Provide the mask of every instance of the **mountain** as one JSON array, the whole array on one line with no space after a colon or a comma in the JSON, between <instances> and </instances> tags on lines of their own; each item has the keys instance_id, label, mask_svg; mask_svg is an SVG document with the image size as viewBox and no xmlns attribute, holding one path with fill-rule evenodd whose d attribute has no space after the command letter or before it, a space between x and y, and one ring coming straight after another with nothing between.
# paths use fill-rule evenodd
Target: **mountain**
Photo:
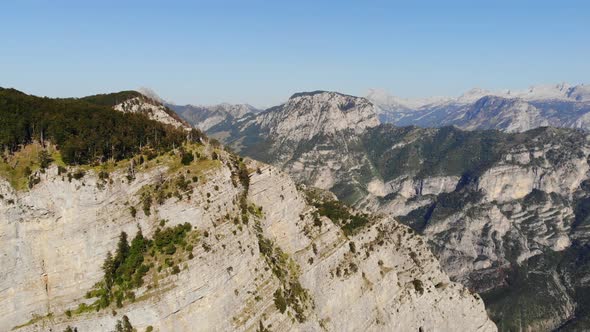
<instances>
[{"instance_id":1,"label":"mountain","mask_svg":"<svg viewBox=\"0 0 590 332\"><path fill-rule=\"evenodd\" d=\"M182 118L195 127L205 131L219 123L228 120L234 120L244 116L249 113L256 113L260 111L249 104L234 104L222 103L222 104L206 106L184 105L167 104L167 106L173 110Z\"/></svg>"},{"instance_id":2,"label":"mountain","mask_svg":"<svg viewBox=\"0 0 590 332\"><path fill-rule=\"evenodd\" d=\"M146 146L150 146L154 153L166 152L188 140L199 140L201 133L194 129L190 131L153 120L144 114L137 112L121 112L114 110L113 106L132 100L140 100L144 98L135 91L125 91L117 93L98 95L82 98L63 98L57 99L43 98L25 94L17 90L0 88L0 128L0 147L5 154L17 151L22 145L38 142L45 146L47 141L60 147L61 156L66 164L82 164L101 163L108 159L117 160L128 158Z\"/></svg>"},{"instance_id":3,"label":"mountain","mask_svg":"<svg viewBox=\"0 0 590 332\"><path fill-rule=\"evenodd\" d=\"M285 170L294 170L290 173L298 181L303 181L312 186L326 189L332 187L337 176L343 176L340 172L347 173L364 156L355 154L354 147L359 144L358 136L367 128L378 126L379 122L375 112L375 106L366 99L346 95L334 92L316 91L295 94L284 104L269 109L256 115L251 114L236 121L226 121L211 128L208 132L213 137L218 138L229 144L236 152L274 164ZM316 160L331 160L335 163L331 167L314 168ZM361 181L350 174L349 181Z\"/></svg>"},{"instance_id":4,"label":"mountain","mask_svg":"<svg viewBox=\"0 0 590 332\"><path fill-rule=\"evenodd\" d=\"M0 330L31 331L111 331L117 326L142 331L246 330L367 331L395 330L496 331L479 295L450 280L427 247L426 239L390 217L357 211L338 201L331 193L295 184L287 174L272 166L235 155L204 136L191 140L184 130L148 119L138 112L122 113L111 108L135 93L99 95L84 100L39 98L11 90L0 90L0 137L5 151L0 165ZM365 99L329 93L298 97L283 106L286 113L296 113L294 105L306 105L309 98L322 105L315 115L326 113L317 123L338 125L337 129L308 128L308 134L339 135L343 132L356 135L376 124ZM108 158L68 160L62 157L62 141L96 138L98 147L105 145L102 136L118 142L99 153L109 153ZM180 133L183 141L165 141L161 135ZM124 137L94 130L111 130L116 133L127 125ZM73 153L81 156L87 147L82 142ZM264 114L265 126L275 125L271 115ZM289 137L282 130L272 131L279 137ZM18 133L17 144L12 145L12 133Z\"/></svg>"},{"instance_id":5,"label":"mountain","mask_svg":"<svg viewBox=\"0 0 590 332\"><path fill-rule=\"evenodd\" d=\"M193 129L190 124L183 120L175 113L161 102L161 100L153 91L149 90L146 92L149 96L136 91L124 91L116 93L96 95L80 98L80 100L103 106L107 106L124 113L134 113L141 114L153 120L187 130Z\"/></svg>"},{"instance_id":6,"label":"mountain","mask_svg":"<svg viewBox=\"0 0 590 332\"><path fill-rule=\"evenodd\" d=\"M165 105L158 101L142 95L123 101L113 106L113 109L125 113L137 113L146 115L150 119L158 121L162 123L171 125L188 130L192 129L192 126L187 122L182 119Z\"/></svg>"},{"instance_id":7,"label":"mountain","mask_svg":"<svg viewBox=\"0 0 590 332\"><path fill-rule=\"evenodd\" d=\"M400 127L377 123L379 109L366 99L329 92L297 93L284 104L256 115L250 115L232 123L222 123L208 130L241 153L272 164L287 172L298 182L332 191L339 198L361 210L394 217L428 238L428 243L451 278L482 294L489 312L501 331L524 330L547 331L559 328L577 330L590 327L590 306L586 299L590 286L587 278L581 277L590 266L590 230L588 226L590 136L582 131L542 127L520 133L505 133L495 130L464 131L453 127L434 128ZM498 109L512 109L515 116L535 112L526 101L498 97L483 97L465 108L465 116L456 120L466 124L481 122L479 110L495 115L485 119L490 127L501 126L506 132L524 128L504 119Z\"/></svg>"},{"instance_id":8,"label":"mountain","mask_svg":"<svg viewBox=\"0 0 590 332\"><path fill-rule=\"evenodd\" d=\"M424 127L436 127L453 125L463 129L471 130L478 129L496 129L508 132L520 132L543 126L590 129L587 119L590 115L590 87L583 85L572 86L563 83L558 85L546 86L535 86L523 91L513 91L507 90L494 92L480 89L473 89L457 98L435 98L411 100L394 97L381 90L370 90L367 98L380 107L379 116L381 121L385 123L392 123L400 126L413 125Z\"/></svg>"}]
</instances>

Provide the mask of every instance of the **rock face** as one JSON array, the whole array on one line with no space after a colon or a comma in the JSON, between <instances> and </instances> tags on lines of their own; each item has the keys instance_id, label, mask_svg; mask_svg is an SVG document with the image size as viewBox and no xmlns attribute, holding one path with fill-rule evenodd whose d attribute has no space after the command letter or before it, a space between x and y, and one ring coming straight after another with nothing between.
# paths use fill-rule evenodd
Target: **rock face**
<instances>
[{"instance_id":1,"label":"rock face","mask_svg":"<svg viewBox=\"0 0 590 332\"><path fill-rule=\"evenodd\" d=\"M588 254L587 204L589 171L588 160L590 146L585 134L552 129L545 129L513 137L519 144L513 144L485 139L478 144L495 145L483 151L468 136L457 140L435 134L433 140L421 146L400 144L398 133L388 137L387 130L376 131L372 135L388 142L389 151L378 150L373 154L385 157L376 164L389 165L380 170L380 174L385 174L385 188L381 195L367 195L367 201L357 203L369 209L393 215L427 237L434 252L451 278L482 294L488 309L501 331L520 330L550 331L573 319L587 317L588 303L583 299L590 284L586 281L573 282L573 276L586 269ZM435 141L462 142L467 154L435 144ZM421 149L427 145L444 154L431 156L409 153ZM400 154L413 161L412 167L395 166ZM486 158L498 152L494 158L470 164L470 158ZM571 329L587 328L587 322L575 322ZM457 163L464 164L458 169L452 170ZM416 137L409 131L407 137Z\"/></svg>"},{"instance_id":2,"label":"rock face","mask_svg":"<svg viewBox=\"0 0 590 332\"><path fill-rule=\"evenodd\" d=\"M234 121L250 113L256 113L260 111L249 104L233 104L224 103L216 105L201 106L189 105L182 105L166 104L182 118L195 127L205 131L218 124L225 121Z\"/></svg>"},{"instance_id":3,"label":"rock face","mask_svg":"<svg viewBox=\"0 0 590 332\"><path fill-rule=\"evenodd\" d=\"M216 160L200 161L196 164L178 168L158 159L148 166L137 166L132 179L124 169L111 171L108 181L89 169L83 177L69 179L54 166L39 174L40 181L27 191L18 192L0 179L0 330L37 331L60 331L71 325L82 331L111 331L117 320L126 315L135 328L142 331L151 326L160 331L254 330L258 329L319 331L386 330L495 331L496 327L488 318L481 298L460 285L450 281L428 249L423 238L390 218L379 218L349 238L328 217L321 217L321 227L315 220L316 207L310 206L289 177L275 168L251 161L247 163L250 173L248 187L236 182L235 159L225 152L216 150ZM148 238L163 224L159 220L167 220L166 227L188 223L199 233L198 244L191 250L195 258L182 260L178 273L171 273L169 267L146 278L145 283L135 291L135 301L125 301L122 307L82 313L76 311L80 304L95 301L84 296L103 276L101 267L108 252L115 250L120 232L134 234L139 226ZM188 170L200 178L177 197L166 198L141 212L142 197L151 186L176 180ZM276 293L289 287L298 301L288 303L284 314L278 309ZM239 222L239 215L244 212L240 202L244 194L252 210L249 223ZM207 145L200 155L212 155L213 148ZM131 206L139 206L137 214L130 213ZM67 310L75 312L68 317Z\"/></svg>"},{"instance_id":4,"label":"rock face","mask_svg":"<svg viewBox=\"0 0 590 332\"><path fill-rule=\"evenodd\" d=\"M318 135L335 135L343 131L349 131L355 134L360 134L367 128L377 126L379 123L375 113L375 106L366 99L341 94L336 92L314 91L314 92L294 94L285 104L262 113L256 118L255 122L261 129L269 132L269 136L282 141L287 140L297 142L307 141Z\"/></svg>"},{"instance_id":5,"label":"rock face","mask_svg":"<svg viewBox=\"0 0 590 332\"><path fill-rule=\"evenodd\" d=\"M590 129L586 119L590 111L590 90L588 86L584 85L571 86L565 83L551 86L535 86L523 91L490 91L479 89L473 89L457 98L431 98L419 100L407 100L388 95L384 92L379 90L371 90L367 97L380 108L379 116L382 122L391 123L402 126L413 125L424 127L456 126L465 130L486 129L495 129L507 132L521 132L543 126Z\"/></svg>"},{"instance_id":6,"label":"rock face","mask_svg":"<svg viewBox=\"0 0 590 332\"><path fill-rule=\"evenodd\" d=\"M188 130L192 128L190 124L183 120L175 113L160 102L145 96L142 95L126 100L114 105L113 109L126 113L138 113L146 115L150 119L154 120L180 128L184 128Z\"/></svg>"},{"instance_id":7,"label":"rock face","mask_svg":"<svg viewBox=\"0 0 590 332\"><path fill-rule=\"evenodd\" d=\"M238 146L243 153L273 163L293 176L297 181L330 190L341 199L361 209L393 216L426 236L432 249L451 278L483 294L489 311L501 330L552 330L566 323L572 328L586 328L588 323L585 319L590 308L584 298L590 286L586 278L575 282L574 276L585 270L589 255L588 244L589 165L590 145L587 135L579 131L549 128L539 128L524 133L508 134L495 131L464 131L449 127L441 129L408 127L401 128L388 125L366 126L356 135L351 130L345 139L337 140L311 124L323 122L307 119L310 130L303 126L297 128L307 134L294 136L303 144L291 145L285 127L294 122L283 114L275 123L278 128L251 131L246 123L271 125L264 113L226 131L232 139L225 142ZM484 102L491 108L498 106L495 99ZM304 106L296 115L309 109Z\"/></svg>"},{"instance_id":8,"label":"rock face","mask_svg":"<svg viewBox=\"0 0 590 332\"><path fill-rule=\"evenodd\" d=\"M357 148L360 144L359 135L369 128L379 126L375 105L365 99L332 92L316 91L295 94L284 104L267 110L256 115L249 115L234 122L228 121L211 128L208 133L231 145L234 149L242 154L251 156L255 159L270 162L289 172L297 181L324 189L332 188L336 184L338 179L345 178L352 182L360 182L355 172L359 166L359 162L367 159L364 153L358 153ZM329 163L317 163L318 159L328 161Z\"/></svg>"}]
</instances>

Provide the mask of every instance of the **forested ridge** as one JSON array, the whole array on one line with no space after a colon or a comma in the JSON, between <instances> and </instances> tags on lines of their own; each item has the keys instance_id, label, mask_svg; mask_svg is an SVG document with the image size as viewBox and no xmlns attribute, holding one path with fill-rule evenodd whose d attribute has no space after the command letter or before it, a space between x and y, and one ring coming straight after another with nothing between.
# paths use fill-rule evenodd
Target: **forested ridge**
<instances>
[{"instance_id":1,"label":"forested ridge","mask_svg":"<svg viewBox=\"0 0 590 332\"><path fill-rule=\"evenodd\" d=\"M49 141L58 146L64 162L68 164L84 164L104 161L111 158L117 160L130 157L144 147L148 147L160 152L168 150L183 143L188 138L199 139L202 134L194 129L190 134L184 130L149 119L145 115L124 113L113 110L112 106L117 103L141 95L134 91L125 91L117 93L92 96L84 98L72 98L56 99L29 95L14 89L0 88L0 146L3 151L9 153L17 151L24 145L36 141L44 142Z\"/></svg>"}]
</instances>

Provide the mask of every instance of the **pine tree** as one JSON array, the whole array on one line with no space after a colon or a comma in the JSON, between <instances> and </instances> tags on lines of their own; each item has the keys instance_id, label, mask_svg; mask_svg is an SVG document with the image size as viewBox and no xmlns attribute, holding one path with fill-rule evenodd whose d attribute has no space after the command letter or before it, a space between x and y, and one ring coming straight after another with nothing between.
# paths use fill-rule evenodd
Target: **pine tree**
<instances>
[{"instance_id":1,"label":"pine tree","mask_svg":"<svg viewBox=\"0 0 590 332\"><path fill-rule=\"evenodd\" d=\"M125 261L129 254L130 249L129 244L127 239L127 235L125 232L121 232L114 261L115 275L115 280L119 285L123 281L120 277L122 273L121 269Z\"/></svg>"},{"instance_id":2,"label":"pine tree","mask_svg":"<svg viewBox=\"0 0 590 332\"><path fill-rule=\"evenodd\" d=\"M108 252L102 268L103 268L105 284L107 290L111 291L110 290L113 284L115 269L116 269L114 260L112 255L111 252Z\"/></svg>"},{"instance_id":3,"label":"pine tree","mask_svg":"<svg viewBox=\"0 0 590 332\"><path fill-rule=\"evenodd\" d=\"M38 159L39 164L41 169L44 169L48 167L53 160L52 160L51 156L46 150L42 150L39 154Z\"/></svg>"},{"instance_id":4,"label":"pine tree","mask_svg":"<svg viewBox=\"0 0 590 332\"><path fill-rule=\"evenodd\" d=\"M122 318L122 324L123 332L132 332L134 331L133 327L130 322L127 316L125 314Z\"/></svg>"},{"instance_id":5,"label":"pine tree","mask_svg":"<svg viewBox=\"0 0 590 332\"><path fill-rule=\"evenodd\" d=\"M115 329L113 332L122 332L124 331L123 328L121 320L118 320L116 324Z\"/></svg>"}]
</instances>

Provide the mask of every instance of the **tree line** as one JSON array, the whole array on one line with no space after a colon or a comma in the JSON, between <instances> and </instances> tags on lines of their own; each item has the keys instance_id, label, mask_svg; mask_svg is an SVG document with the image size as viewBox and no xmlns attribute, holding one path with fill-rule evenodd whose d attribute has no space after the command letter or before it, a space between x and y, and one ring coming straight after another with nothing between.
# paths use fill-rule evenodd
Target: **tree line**
<instances>
[{"instance_id":1,"label":"tree line","mask_svg":"<svg viewBox=\"0 0 590 332\"><path fill-rule=\"evenodd\" d=\"M10 153L17 151L24 145L36 141L44 142L48 141L57 145L66 164L85 164L105 161L109 159L119 160L131 157L145 147L149 147L159 152L169 150L175 146L179 146L188 139L199 140L204 136L196 129L189 133L184 130L152 120L141 114L122 113L111 109L115 102L121 102L139 93L133 91L82 98L71 98L57 99L28 95L17 90L0 88L0 148L4 151Z\"/></svg>"}]
</instances>

